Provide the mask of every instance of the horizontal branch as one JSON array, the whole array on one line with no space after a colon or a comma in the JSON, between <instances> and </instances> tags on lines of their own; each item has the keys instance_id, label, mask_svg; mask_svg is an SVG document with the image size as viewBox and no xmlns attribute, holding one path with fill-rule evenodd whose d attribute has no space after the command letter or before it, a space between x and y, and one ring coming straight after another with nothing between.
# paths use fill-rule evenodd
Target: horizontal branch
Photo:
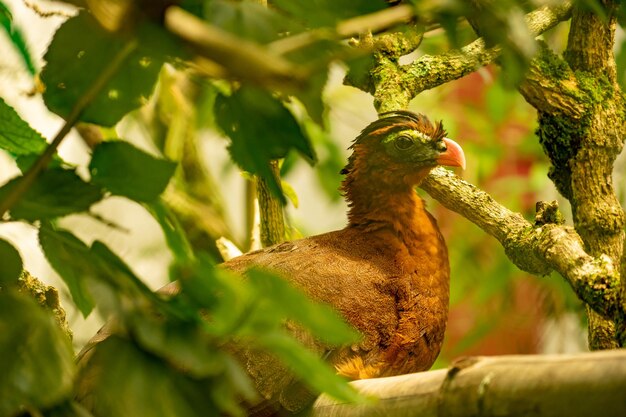
<instances>
[{"instance_id":1,"label":"horizontal branch","mask_svg":"<svg viewBox=\"0 0 626 417\"><path fill-rule=\"evenodd\" d=\"M314 417L360 417L376 415L435 417L442 416L483 416L494 415L515 417L532 415L536 417L566 415L571 417L597 415L617 416L626 415L626 403L624 399L624 388L626 384L626 351L621 350L569 355L527 355L465 358L457 362L449 369L351 382L353 386L363 393L379 398L375 404L363 405L341 404L323 395L315 402L309 416Z\"/></svg>"},{"instance_id":2,"label":"horizontal branch","mask_svg":"<svg viewBox=\"0 0 626 417\"><path fill-rule=\"evenodd\" d=\"M459 50L453 50L438 56L424 55L409 65L403 78L404 84L408 87L411 100L421 92L460 78L471 73L484 66L495 61L500 54L501 48L497 46L490 48L486 48L484 40L480 38ZM556 6L544 6L526 15L526 22L530 33L534 36L538 36L569 17L572 7L571 2L566 1Z\"/></svg>"},{"instance_id":3,"label":"horizontal branch","mask_svg":"<svg viewBox=\"0 0 626 417\"><path fill-rule=\"evenodd\" d=\"M539 215L535 224L530 223L519 214L511 211L494 200L489 194L462 180L443 168L436 168L420 186L447 208L464 216L500 242L510 260L521 269L532 274L547 275L553 270L559 272L568 282L580 298L599 313L608 318L619 318L623 313L619 307L619 274L608 257L602 256L595 258L585 252L583 242L573 228L553 222Z\"/></svg>"}]
</instances>

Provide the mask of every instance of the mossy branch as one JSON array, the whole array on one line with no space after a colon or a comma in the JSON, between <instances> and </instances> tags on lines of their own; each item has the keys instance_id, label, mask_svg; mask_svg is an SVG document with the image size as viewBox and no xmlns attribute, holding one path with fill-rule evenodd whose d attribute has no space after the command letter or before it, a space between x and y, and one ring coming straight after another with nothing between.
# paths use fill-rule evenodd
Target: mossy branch
<instances>
[{"instance_id":1,"label":"mossy branch","mask_svg":"<svg viewBox=\"0 0 626 417\"><path fill-rule=\"evenodd\" d=\"M499 46L487 48L483 39L480 38L460 49L456 49L440 55L424 55L407 66L396 63L384 66L380 59L377 66L383 71L378 71L375 75L375 105L380 112L395 110L407 107L409 102L421 92L460 78L473 72L482 67L495 61L500 54L501 50ZM572 7L571 2L567 1L555 6L544 6L526 15L526 22L531 33L537 36L553 27L560 22L569 18Z\"/></svg>"},{"instance_id":2,"label":"mossy branch","mask_svg":"<svg viewBox=\"0 0 626 417\"><path fill-rule=\"evenodd\" d=\"M509 259L521 269L532 274L547 275L553 270L559 272L568 282L579 298L605 317L613 319L625 316L619 305L619 273L610 258L606 256L593 257L586 253L583 242L573 228L557 223L552 223L554 216L546 216L545 208L533 224L523 218L520 214L511 211L494 200L489 194L462 180L443 168L437 168L420 186L447 208L460 214L494 237L502 244Z\"/></svg>"}]
</instances>

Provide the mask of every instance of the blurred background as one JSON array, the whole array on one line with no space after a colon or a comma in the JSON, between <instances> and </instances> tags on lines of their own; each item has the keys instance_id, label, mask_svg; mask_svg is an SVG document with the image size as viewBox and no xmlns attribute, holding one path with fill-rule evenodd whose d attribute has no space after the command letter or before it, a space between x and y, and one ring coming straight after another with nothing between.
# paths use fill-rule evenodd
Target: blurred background
<instances>
[{"instance_id":1,"label":"blurred background","mask_svg":"<svg viewBox=\"0 0 626 417\"><path fill-rule=\"evenodd\" d=\"M562 353L586 350L585 325L581 306L560 276L534 277L520 271L508 261L499 243L462 217L442 207L419 189L439 223L449 247L452 273L450 318L444 349L434 367L445 367L458 356L539 353ZM165 195L190 215L183 223L195 234L191 239L216 254L212 239L224 235L245 251L249 240L247 235L250 205L248 180L231 161L226 149L228 141L215 132L209 107L216 94L216 87L169 67L164 70L155 95L145 107L127 116L115 129L102 134L123 137L147 151L177 160L183 158L197 171L192 184L195 189L179 194L182 173ZM496 66L489 66L462 79L418 95L409 109L427 114L431 119L443 120L449 136L461 144L467 155L467 169L457 174L491 194L500 203L532 220L536 201L560 199L548 176L548 163L535 135L536 113L515 90L504 88ZM301 159L288 157L282 165L283 178L292 197L286 211L292 239L342 228L346 224L345 205L339 193L340 175L351 141L376 115L370 95L342 84L345 68L334 66L325 93L328 110L326 131L304 122L318 155L318 163L311 167ZM0 95L48 139L54 135L63 121L47 111L37 90L35 73L42 67L42 57L54 31L73 11L60 3L44 1L3 0L13 16L13 30L0 33ZM159 228L143 207L122 198L109 198L95 206L90 215L72 215L62 220L62 224L88 243L98 238L114 248L154 290L168 282L170 256ZM35 229L20 223L0 224L0 235L15 244L20 250L26 269L43 281L58 288L64 300L77 351L95 333L104 320L95 311L85 320L73 307L66 287L47 263L38 246ZM90 150L86 139L74 131L60 148L61 156L85 174ZM444 31L431 31L416 54L432 54L449 47ZM14 161L0 152L0 185L19 173ZM558 49L564 46L568 31L564 23L545 35L545 40ZM626 189L623 173L626 163L622 157L615 166L616 189L624 204ZM8 36L23 36L24 51L17 50ZM560 200L563 213L569 218L569 206ZM31 71L24 56L32 57ZM293 102L294 113L302 110Z\"/></svg>"}]
</instances>

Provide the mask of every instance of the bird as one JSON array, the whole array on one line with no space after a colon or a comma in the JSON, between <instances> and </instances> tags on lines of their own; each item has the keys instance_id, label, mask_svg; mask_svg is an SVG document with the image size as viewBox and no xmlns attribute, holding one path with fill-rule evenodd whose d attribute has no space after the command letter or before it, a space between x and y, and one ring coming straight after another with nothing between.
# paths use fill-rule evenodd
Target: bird
<instances>
[{"instance_id":1,"label":"bird","mask_svg":"<svg viewBox=\"0 0 626 417\"><path fill-rule=\"evenodd\" d=\"M438 165L466 168L464 152L456 142L448 138L441 122L433 123L424 115L404 110L381 113L380 117L363 129L350 146L351 154L345 167L341 172L344 176L340 189L348 204L347 224L343 229L278 244L239 256L221 264L223 268L243 274L252 267L262 267L278 273L314 300L330 305L364 336L354 345L328 349L298 329L291 329L294 335L324 358L340 375L352 380L383 377L429 370L439 353L443 342L448 315L450 271L447 248L436 222L414 189ZM235 356L252 379L260 396L261 402L248 405L249 415L272 415L281 411L297 413L315 398L278 360L251 347L237 346L232 349ZM164 292L177 292L176 286L170 284ZM99 334L98 341L107 336Z\"/></svg>"}]
</instances>

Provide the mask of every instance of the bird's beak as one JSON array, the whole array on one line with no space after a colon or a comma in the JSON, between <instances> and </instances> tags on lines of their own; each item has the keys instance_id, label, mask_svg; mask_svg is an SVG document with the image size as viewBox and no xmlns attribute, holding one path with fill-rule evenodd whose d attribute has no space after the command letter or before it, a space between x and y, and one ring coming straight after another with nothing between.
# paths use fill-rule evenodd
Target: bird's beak
<instances>
[{"instance_id":1,"label":"bird's beak","mask_svg":"<svg viewBox=\"0 0 626 417\"><path fill-rule=\"evenodd\" d=\"M460 167L464 170L466 167L466 162L464 153L461 147L454 140L447 138L442 139L446 145L447 149L446 151L440 154L436 161L439 165Z\"/></svg>"}]
</instances>

